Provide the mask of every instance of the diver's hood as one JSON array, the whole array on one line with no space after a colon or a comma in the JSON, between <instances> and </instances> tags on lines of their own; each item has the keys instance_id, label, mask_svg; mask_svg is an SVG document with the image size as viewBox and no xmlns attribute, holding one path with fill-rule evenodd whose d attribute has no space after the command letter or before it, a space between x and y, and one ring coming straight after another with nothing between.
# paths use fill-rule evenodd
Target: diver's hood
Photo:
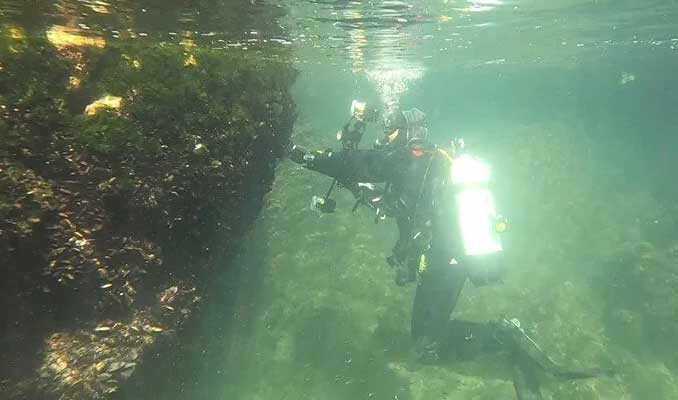
<instances>
[{"instance_id":1,"label":"diver's hood","mask_svg":"<svg viewBox=\"0 0 678 400\"><path fill-rule=\"evenodd\" d=\"M427 140L428 136L428 131L426 125L426 114L416 108L411 109L403 111L402 114L405 121L405 126L407 133L407 143L411 142L414 139Z\"/></svg>"},{"instance_id":2,"label":"diver's hood","mask_svg":"<svg viewBox=\"0 0 678 400\"><path fill-rule=\"evenodd\" d=\"M428 137L428 131L426 125L426 114L416 108L411 109L396 113L386 118L384 122L385 130L385 137L377 142L378 145L406 145L416 141L426 141Z\"/></svg>"}]
</instances>

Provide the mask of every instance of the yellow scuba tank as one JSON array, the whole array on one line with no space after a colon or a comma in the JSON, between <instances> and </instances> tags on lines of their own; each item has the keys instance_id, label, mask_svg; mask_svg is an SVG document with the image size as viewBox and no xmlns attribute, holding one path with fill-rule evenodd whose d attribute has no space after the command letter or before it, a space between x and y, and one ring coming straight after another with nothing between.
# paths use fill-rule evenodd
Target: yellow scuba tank
<instances>
[{"instance_id":1,"label":"yellow scuba tank","mask_svg":"<svg viewBox=\"0 0 678 400\"><path fill-rule=\"evenodd\" d=\"M480 256L500 252L504 250L498 233L506 230L506 220L497 214L493 194L490 189L491 171L490 166L480 159L465 152L453 158L450 174L450 182L453 188L457 222L463 245L465 256Z\"/></svg>"},{"instance_id":2,"label":"yellow scuba tank","mask_svg":"<svg viewBox=\"0 0 678 400\"><path fill-rule=\"evenodd\" d=\"M500 234L508 229L507 220L498 214L495 205L494 196L491 189L491 169L488 163L477 157L463 151L463 140L454 140L451 148L435 147L439 158L446 161L440 165L440 175L444 177L437 200L439 210L436 232L439 242L453 257L449 261L450 265L460 265L466 269L472 282L477 286L499 281L503 273L503 247Z\"/></svg>"}]
</instances>

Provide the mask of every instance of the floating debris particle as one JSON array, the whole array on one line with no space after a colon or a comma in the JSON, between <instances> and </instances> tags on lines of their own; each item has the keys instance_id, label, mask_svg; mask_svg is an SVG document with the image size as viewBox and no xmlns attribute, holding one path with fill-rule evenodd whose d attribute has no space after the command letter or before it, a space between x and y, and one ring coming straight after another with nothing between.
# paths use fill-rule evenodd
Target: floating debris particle
<instances>
[{"instance_id":1,"label":"floating debris particle","mask_svg":"<svg viewBox=\"0 0 678 400\"><path fill-rule=\"evenodd\" d=\"M106 361L101 361L95 364L95 370L99 372L103 371L106 367L107 363Z\"/></svg>"},{"instance_id":2,"label":"floating debris particle","mask_svg":"<svg viewBox=\"0 0 678 400\"><path fill-rule=\"evenodd\" d=\"M76 89L80 87L81 85L81 79L77 77L73 76L72 76L70 77L69 78L69 83L68 87L71 89Z\"/></svg>"},{"instance_id":3,"label":"floating debris particle","mask_svg":"<svg viewBox=\"0 0 678 400\"><path fill-rule=\"evenodd\" d=\"M146 325L143 327L145 331L152 332L163 332L164 330L162 327L149 325Z\"/></svg>"},{"instance_id":4,"label":"floating debris particle","mask_svg":"<svg viewBox=\"0 0 678 400\"><path fill-rule=\"evenodd\" d=\"M174 299L175 298L177 293L178 293L178 287L176 286L172 286L167 289L161 293L160 298L160 302L165 303L171 303Z\"/></svg>"},{"instance_id":5,"label":"floating debris particle","mask_svg":"<svg viewBox=\"0 0 678 400\"><path fill-rule=\"evenodd\" d=\"M197 61L193 54L190 54L186 59L184 63L184 66L193 66L197 65Z\"/></svg>"},{"instance_id":6,"label":"floating debris particle","mask_svg":"<svg viewBox=\"0 0 678 400\"><path fill-rule=\"evenodd\" d=\"M72 47L97 47L102 48L106 46L106 42L103 38L94 36L87 36L82 34L77 30L72 30L66 27L58 25L54 25L46 33L48 41L53 44L56 48L61 49Z\"/></svg>"},{"instance_id":7,"label":"floating debris particle","mask_svg":"<svg viewBox=\"0 0 678 400\"><path fill-rule=\"evenodd\" d=\"M207 154L208 150L206 146L204 144L200 143L199 143L194 146L193 153L200 156Z\"/></svg>"},{"instance_id":8,"label":"floating debris particle","mask_svg":"<svg viewBox=\"0 0 678 400\"><path fill-rule=\"evenodd\" d=\"M621 77L619 82L621 85L625 85L631 82L635 81L636 78L634 74L627 72L622 72Z\"/></svg>"},{"instance_id":9,"label":"floating debris particle","mask_svg":"<svg viewBox=\"0 0 678 400\"><path fill-rule=\"evenodd\" d=\"M108 109L119 110L122 104L122 97L106 95L88 105L85 109L85 114L89 116L94 116L99 112L104 109Z\"/></svg>"},{"instance_id":10,"label":"floating debris particle","mask_svg":"<svg viewBox=\"0 0 678 400\"><path fill-rule=\"evenodd\" d=\"M22 28L16 27L10 27L9 30L10 35L12 39L19 40L25 39L25 34Z\"/></svg>"},{"instance_id":11,"label":"floating debris particle","mask_svg":"<svg viewBox=\"0 0 678 400\"><path fill-rule=\"evenodd\" d=\"M112 330L112 326L108 325L100 325L96 327L95 327L94 331L97 332L105 332L110 331Z\"/></svg>"}]
</instances>

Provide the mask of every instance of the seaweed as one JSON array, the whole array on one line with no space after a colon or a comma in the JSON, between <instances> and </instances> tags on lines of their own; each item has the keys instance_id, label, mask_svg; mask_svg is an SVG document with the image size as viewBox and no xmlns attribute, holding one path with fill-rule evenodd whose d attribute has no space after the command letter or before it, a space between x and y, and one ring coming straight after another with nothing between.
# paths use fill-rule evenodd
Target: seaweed
<instances>
[{"instance_id":1,"label":"seaweed","mask_svg":"<svg viewBox=\"0 0 678 400\"><path fill-rule=\"evenodd\" d=\"M9 308L0 320L9 333L0 344L4 363L12 368L0 372L0 380L11 382L0 390L5 398L91 398L112 394L128 379L159 336L170 340L196 307L213 262L235 251L240 235L254 219L273 178L273 168L284 151L296 114L288 91L296 73L282 60L265 59L254 54L121 40L114 45L95 38L81 41L71 35L57 44L49 41L59 33L25 36L19 27L3 27L0 44L0 256L5 262L2 301Z\"/></svg>"}]
</instances>

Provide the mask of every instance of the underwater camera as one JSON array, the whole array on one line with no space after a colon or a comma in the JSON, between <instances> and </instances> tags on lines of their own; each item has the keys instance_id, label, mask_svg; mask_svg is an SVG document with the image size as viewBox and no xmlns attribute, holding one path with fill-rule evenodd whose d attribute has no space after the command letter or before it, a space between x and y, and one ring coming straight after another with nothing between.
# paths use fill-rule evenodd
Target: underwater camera
<instances>
[{"instance_id":1,"label":"underwater camera","mask_svg":"<svg viewBox=\"0 0 678 400\"><path fill-rule=\"evenodd\" d=\"M351 119L337 133L336 137L342 144L342 148L346 150L351 149L355 149L359 144L365 131L366 122L373 122L377 120L379 114L376 109L367 105L366 103L354 100L351 105L350 109Z\"/></svg>"},{"instance_id":2,"label":"underwater camera","mask_svg":"<svg viewBox=\"0 0 678 400\"><path fill-rule=\"evenodd\" d=\"M375 108L369 106L364 102L353 100L350 109L351 118L337 133L336 138L341 142L343 151L348 151L355 150L359 145L365 131L366 122L373 122L377 120L379 113ZM317 211L324 213L333 213L336 208L336 201L330 198L332 191L337 183L335 178L325 196L313 196L311 203L311 209Z\"/></svg>"},{"instance_id":3,"label":"underwater camera","mask_svg":"<svg viewBox=\"0 0 678 400\"><path fill-rule=\"evenodd\" d=\"M377 109L368 105L364 102L353 100L351 104L350 111L351 116L358 120L362 122L374 122L379 118L379 113Z\"/></svg>"}]
</instances>

